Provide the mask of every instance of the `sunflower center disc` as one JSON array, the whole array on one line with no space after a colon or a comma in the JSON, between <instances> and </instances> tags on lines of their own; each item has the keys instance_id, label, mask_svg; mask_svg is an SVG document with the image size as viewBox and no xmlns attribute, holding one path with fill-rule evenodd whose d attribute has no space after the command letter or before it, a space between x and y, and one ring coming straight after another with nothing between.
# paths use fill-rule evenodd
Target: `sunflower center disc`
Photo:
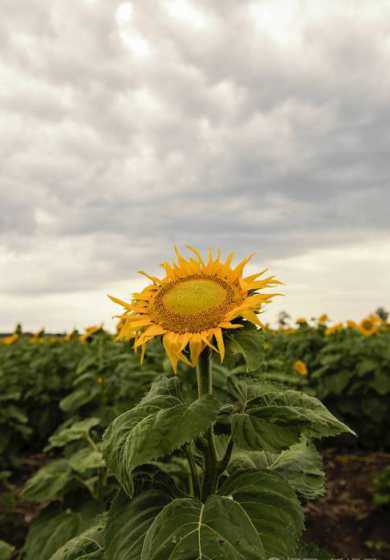
<instances>
[{"instance_id":1,"label":"sunflower center disc","mask_svg":"<svg viewBox=\"0 0 390 560\"><path fill-rule=\"evenodd\" d=\"M153 308L155 320L169 330L180 333L189 332L198 332L217 326L229 309L233 299L233 290L225 281L219 278L200 278L196 276L175 281L163 288L156 298Z\"/></svg>"},{"instance_id":2,"label":"sunflower center disc","mask_svg":"<svg viewBox=\"0 0 390 560\"><path fill-rule=\"evenodd\" d=\"M226 300L228 295L226 289L219 283L212 280L204 279L195 279L183 281L171 287L165 294L162 299L165 308L171 312L182 315L191 315L203 312L223 304Z\"/></svg>"}]
</instances>

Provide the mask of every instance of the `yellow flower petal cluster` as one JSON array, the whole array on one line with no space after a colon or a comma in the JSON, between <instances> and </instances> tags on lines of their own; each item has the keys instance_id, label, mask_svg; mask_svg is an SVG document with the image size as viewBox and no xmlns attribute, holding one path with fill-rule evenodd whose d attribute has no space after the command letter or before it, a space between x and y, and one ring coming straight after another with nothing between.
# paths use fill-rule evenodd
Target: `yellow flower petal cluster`
<instances>
[{"instance_id":1,"label":"yellow flower petal cluster","mask_svg":"<svg viewBox=\"0 0 390 560\"><path fill-rule=\"evenodd\" d=\"M344 328L343 324L339 322L329 327L325 330L325 334L328 336L329 336L338 332L342 331Z\"/></svg>"},{"instance_id":2,"label":"yellow flower petal cluster","mask_svg":"<svg viewBox=\"0 0 390 560\"><path fill-rule=\"evenodd\" d=\"M321 325L326 324L329 320L329 318L327 314L322 314L318 319L318 324Z\"/></svg>"},{"instance_id":3,"label":"yellow flower petal cluster","mask_svg":"<svg viewBox=\"0 0 390 560\"><path fill-rule=\"evenodd\" d=\"M298 360L294 362L293 367L294 371L300 375L305 376L309 375L308 374L308 370L306 364L302 360Z\"/></svg>"},{"instance_id":4,"label":"yellow flower petal cluster","mask_svg":"<svg viewBox=\"0 0 390 560\"><path fill-rule=\"evenodd\" d=\"M92 325L85 328L85 332L81 335L80 336L80 340L81 342L85 342L90 339L93 335L103 330L103 323L99 325Z\"/></svg>"},{"instance_id":5,"label":"yellow flower petal cluster","mask_svg":"<svg viewBox=\"0 0 390 560\"><path fill-rule=\"evenodd\" d=\"M14 334L6 336L0 339L1 343L4 345L11 345L17 342L19 338L19 335L15 333Z\"/></svg>"},{"instance_id":6,"label":"yellow flower petal cluster","mask_svg":"<svg viewBox=\"0 0 390 560\"><path fill-rule=\"evenodd\" d=\"M379 316L375 314L371 314L360 322L358 326L358 331L365 336L370 336L378 332L382 324L382 320Z\"/></svg>"},{"instance_id":7,"label":"yellow flower petal cluster","mask_svg":"<svg viewBox=\"0 0 390 560\"><path fill-rule=\"evenodd\" d=\"M166 274L161 279L142 272L151 282L142 292L133 294L131 304L110 295L109 297L116 303L124 307L124 312L120 317L118 339L127 340L134 340L134 350L141 349L142 360L146 346L153 338L161 336L165 350L175 372L178 362L182 361L188 365L196 366L202 351L207 347L218 353L222 362L225 352L223 334L224 330L241 328L244 324L237 319L248 321L258 326L263 326L257 315L261 306L277 294L257 293L262 289L281 283L273 276L261 278L266 270L243 278L243 272L252 255L244 259L235 266L231 265L235 253L230 253L224 262L219 250L215 257L210 249L206 260L196 248L187 246L193 255L186 259L175 247L177 262L161 264Z\"/></svg>"}]
</instances>

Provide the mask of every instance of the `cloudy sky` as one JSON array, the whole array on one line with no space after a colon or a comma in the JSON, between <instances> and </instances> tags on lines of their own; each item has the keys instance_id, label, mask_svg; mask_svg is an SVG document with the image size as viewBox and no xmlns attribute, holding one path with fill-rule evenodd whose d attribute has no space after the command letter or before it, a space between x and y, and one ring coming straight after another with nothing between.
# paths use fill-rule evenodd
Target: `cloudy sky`
<instances>
[{"instance_id":1,"label":"cloudy sky","mask_svg":"<svg viewBox=\"0 0 390 560\"><path fill-rule=\"evenodd\" d=\"M69 329L101 321L109 328L116 307L105 297L108 292L124 298L145 283L136 273L141 268L156 274L160 263L171 256L173 243L235 250L240 257L256 251L252 269L267 266L286 283L284 298L268 307L265 317L271 320L284 308L295 317L326 312L334 319L358 318L380 305L390 306L390 1L386 0L223 0L3 0L0 27L0 201L0 330L12 329L18 320L27 328Z\"/></svg>"}]
</instances>

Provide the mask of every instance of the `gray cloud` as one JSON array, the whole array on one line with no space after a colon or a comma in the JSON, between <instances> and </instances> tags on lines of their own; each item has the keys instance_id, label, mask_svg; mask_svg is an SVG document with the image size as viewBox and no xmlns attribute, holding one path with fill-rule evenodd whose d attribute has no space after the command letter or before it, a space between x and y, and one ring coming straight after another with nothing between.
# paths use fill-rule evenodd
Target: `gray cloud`
<instances>
[{"instance_id":1,"label":"gray cloud","mask_svg":"<svg viewBox=\"0 0 390 560\"><path fill-rule=\"evenodd\" d=\"M347 3L312 3L271 1L215 2L133 1L71 0L67 2L43 0L4 0L0 25L0 124L1 204L0 225L1 291L11 297L93 290L129 278L139 268L153 269L168 256L173 242L218 246L244 254L257 249L260 261L293 258L311 251L363 244L390 236L388 216L390 163L388 157L390 109L389 3L362 1L357 12Z\"/></svg>"}]
</instances>

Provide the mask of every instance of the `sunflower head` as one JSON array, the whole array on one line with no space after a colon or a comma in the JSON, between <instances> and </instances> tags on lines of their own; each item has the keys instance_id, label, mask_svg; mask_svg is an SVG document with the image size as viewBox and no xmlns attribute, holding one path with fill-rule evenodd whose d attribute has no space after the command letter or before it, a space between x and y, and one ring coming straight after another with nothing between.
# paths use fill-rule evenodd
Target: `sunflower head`
<instances>
[{"instance_id":1,"label":"sunflower head","mask_svg":"<svg viewBox=\"0 0 390 560\"><path fill-rule=\"evenodd\" d=\"M303 376L307 376L308 374L308 370L306 364L302 360L298 360L294 362L293 367L294 371L298 374Z\"/></svg>"},{"instance_id":2,"label":"sunflower head","mask_svg":"<svg viewBox=\"0 0 390 560\"><path fill-rule=\"evenodd\" d=\"M325 330L325 334L328 336L332 335L343 330L344 328L342 323L337 323L329 327Z\"/></svg>"},{"instance_id":3,"label":"sunflower head","mask_svg":"<svg viewBox=\"0 0 390 560\"><path fill-rule=\"evenodd\" d=\"M153 338L161 336L165 350L175 371L179 361L195 366L202 351L207 347L217 352L223 361L225 350L222 332L226 329L237 329L243 327L243 321L248 321L258 326L263 326L257 315L263 304L269 301L275 294L258 293L263 288L281 283L272 276L261 278L265 271L245 277L242 272L251 257L247 257L235 266L232 265L233 253L229 254L225 261L221 260L220 251L214 257L210 249L206 260L196 248L187 246L193 255L187 259L176 249L177 262L161 264L165 274L160 279L142 272L151 282L142 292L134 294L131 302L127 303L115 297L109 296L114 302L124 307L124 312L120 317L118 338L126 340L134 339L134 350L141 349L142 360L146 346Z\"/></svg>"},{"instance_id":4,"label":"sunflower head","mask_svg":"<svg viewBox=\"0 0 390 560\"><path fill-rule=\"evenodd\" d=\"M85 331L79 338L82 343L89 341L93 338L93 336L99 333L104 332L103 325L104 324L99 324L101 325L92 325L85 328Z\"/></svg>"},{"instance_id":5,"label":"sunflower head","mask_svg":"<svg viewBox=\"0 0 390 560\"><path fill-rule=\"evenodd\" d=\"M19 335L16 333L13 334L8 336L6 336L0 339L1 343L9 346L15 343L19 340Z\"/></svg>"},{"instance_id":6,"label":"sunflower head","mask_svg":"<svg viewBox=\"0 0 390 560\"><path fill-rule=\"evenodd\" d=\"M365 336L369 336L374 334L378 332L380 325L381 321L378 317L374 315L371 315L361 321L358 327L358 331Z\"/></svg>"},{"instance_id":7,"label":"sunflower head","mask_svg":"<svg viewBox=\"0 0 390 560\"><path fill-rule=\"evenodd\" d=\"M323 325L327 323L329 320L329 318L327 314L322 314L318 319L318 323L319 325Z\"/></svg>"}]
</instances>

